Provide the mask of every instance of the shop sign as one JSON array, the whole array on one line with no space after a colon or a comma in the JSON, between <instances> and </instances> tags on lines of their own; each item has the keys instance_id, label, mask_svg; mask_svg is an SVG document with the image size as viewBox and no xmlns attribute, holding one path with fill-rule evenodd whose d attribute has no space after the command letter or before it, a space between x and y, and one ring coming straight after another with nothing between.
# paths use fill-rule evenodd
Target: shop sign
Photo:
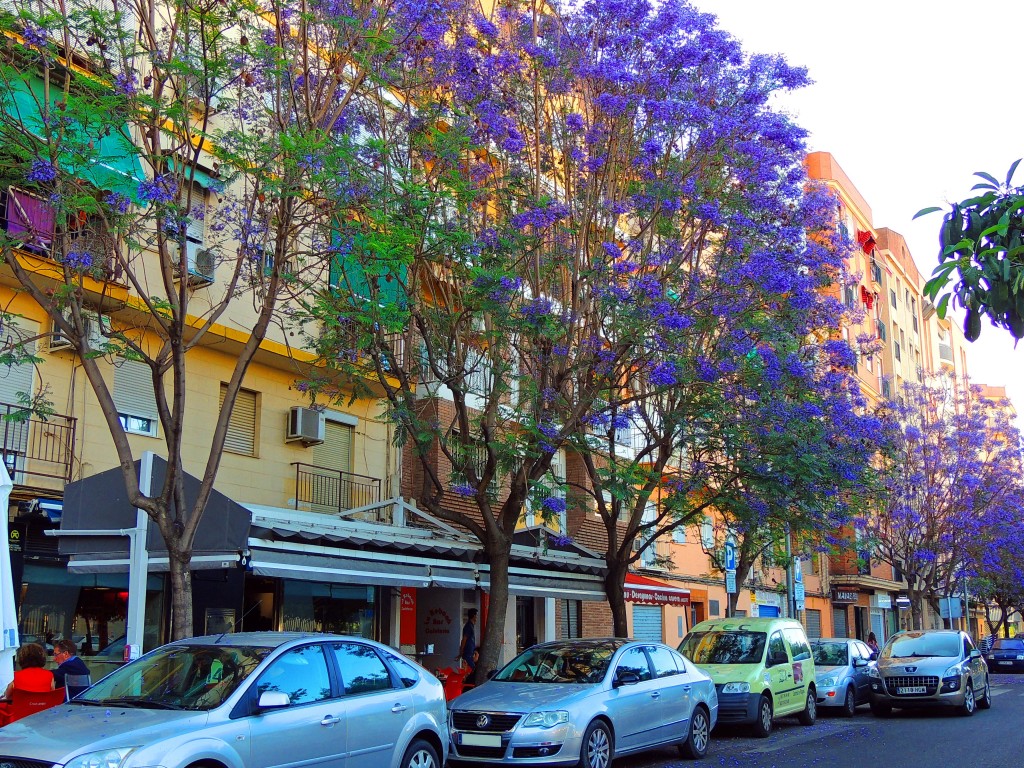
<instances>
[{"instance_id":1,"label":"shop sign","mask_svg":"<svg viewBox=\"0 0 1024 768\"><path fill-rule=\"evenodd\" d=\"M832 602L836 604L856 604L859 599L859 592L855 590L850 590L835 588L832 594Z\"/></svg>"},{"instance_id":2,"label":"shop sign","mask_svg":"<svg viewBox=\"0 0 1024 768\"><path fill-rule=\"evenodd\" d=\"M897 607L906 609L911 607L911 602L908 596L904 594L897 594L895 602Z\"/></svg>"},{"instance_id":3,"label":"shop sign","mask_svg":"<svg viewBox=\"0 0 1024 768\"><path fill-rule=\"evenodd\" d=\"M401 587L400 592L400 645L415 646L417 641L417 599L416 587Z\"/></svg>"},{"instance_id":4,"label":"shop sign","mask_svg":"<svg viewBox=\"0 0 1024 768\"><path fill-rule=\"evenodd\" d=\"M887 593L875 593L871 598L871 605L876 608L887 609L891 609L892 605L890 595Z\"/></svg>"}]
</instances>

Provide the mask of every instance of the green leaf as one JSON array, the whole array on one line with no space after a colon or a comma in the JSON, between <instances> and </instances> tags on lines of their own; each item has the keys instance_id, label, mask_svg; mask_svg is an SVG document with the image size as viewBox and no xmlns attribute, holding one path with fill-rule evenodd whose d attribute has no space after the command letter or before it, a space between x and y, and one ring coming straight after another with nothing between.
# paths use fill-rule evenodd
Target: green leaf
<instances>
[{"instance_id":1,"label":"green leaf","mask_svg":"<svg viewBox=\"0 0 1024 768\"><path fill-rule=\"evenodd\" d=\"M1013 162L1008 171L1005 183L1008 188L1011 184L1013 176L1016 170L1022 159L1018 159Z\"/></svg>"},{"instance_id":2,"label":"green leaf","mask_svg":"<svg viewBox=\"0 0 1024 768\"><path fill-rule=\"evenodd\" d=\"M999 187L992 184L986 183L978 183L971 187L971 191L978 190L991 190L996 191Z\"/></svg>"},{"instance_id":3,"label":"green leaf","mask_svg":"<svg viewBox=\"0 0 1024 768\"><path fill-rule=\"evenodd\" d=\"M993 176L985 172L976 172L972 174L987 181L991 183L996 188L998 188L999 184L998 180Z\"/></svg>"},{"instance_id":4,"label":"green leaf","mask_svg":"<svg viewBox=\"0 0 1024 768\"><path fill-rule=\"evenodd\" d=\"M945 319L951 295L952 294L945 294L939 302L937 306L937 314L940 319Z\"/></svg>"},{"instance_id":5,"label":"green leaf","mask_svg":"<svg viewBox=\"0 0 1024 768\"><path fill-rule=\"evenodd\" d=\"M916 213L912 218L914 219L937 212L944 210L939 207L932 206L921 210Z\"/></svg>"}]
</instances>

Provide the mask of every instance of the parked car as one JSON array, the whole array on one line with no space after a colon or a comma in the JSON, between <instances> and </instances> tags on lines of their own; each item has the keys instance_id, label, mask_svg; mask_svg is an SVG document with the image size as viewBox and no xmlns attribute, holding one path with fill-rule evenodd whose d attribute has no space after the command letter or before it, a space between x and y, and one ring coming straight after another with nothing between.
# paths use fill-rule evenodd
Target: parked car
<instances>
[{"instance_id":1,"label":"parked car","mask_svg":"<svg viewBox=\"0 0 1024 768\"><path fill-rule=\"evenodd\" d=\"M751 724L755 736L766 737L770 734L775 716L796 714L803 725L813 725L816 719L817 703L814 660L803 627L799 622L791 619L746 617L710 620L696 624L679 645L679 651L712 677L716 685L719 703L719 723Z\"/></svg>"},{"instance_id":2,"label":"parked car","mask_svg":"<svg viewBox=\"0 0 1024 768\"><path fill-rule=\"evenodd\" d=\"M853 717L857 706L868 703L870 698L870 683L869 670L877 664L872 658L874 653L866 643L856 639L840 638L836 639L815 639L810 642L815 665L817 702L819 707L838 708L844 717Z\"/></svg>"},{"instance_id":3,"label":"parked car","mask_svg":"<svg viewBox=\"0 0 1024 768\"><path fill-rule=\"evenodd\" d=\"M995 640L986 657L987 665L990 672L1019 672L1024 671L1024 638L1016 637L1014 638L999 638Z\"/></svg>"},{"instance_id":4,"label":"parked car","mask_svg":"<svg viewBox=\"0 0 1024 768\"><path fill-rule=\"evenodd\" d=\"M877 716L888 716L893 708L956 707L965 716L971 716L977 708L988 709L992 703L988 669L982 655L965 632L953 630L924 630L898 633L890 637L881 651L876 667L871 670L871 710Z\"/></svg>"},{"instance_id":5,"label":"parked car","mask_svg":"<svg viewBox=\"0 0 1024 768\"><path fill-rule=\"evenodd\" d=\"M456 698L450 707L451 764L552 765L608 768L615 757L665 745L678 745L684 757L699 758L706 754L718 707L714 685L709 677L670 648L661 644L617 639L553 641L528 648L485 683Z\"/></svg>"},{"instance_id":6,"label":"parked car","mask_svg":"<svg viewBox=\"0 0 1024 768\"><path fill-rule=\"evenodd\" d=\"M448 744L444 693L440 682L425 670L385 646L361 638L291 633L239 633L195 638L167 644L114 671L68 703L0 728L0 756L15 765L60 765L66 768L163 766L169 768L218 764L230 768L270 768L343 763L349 768L442 768Z\"/></svg>"}]
</instances>

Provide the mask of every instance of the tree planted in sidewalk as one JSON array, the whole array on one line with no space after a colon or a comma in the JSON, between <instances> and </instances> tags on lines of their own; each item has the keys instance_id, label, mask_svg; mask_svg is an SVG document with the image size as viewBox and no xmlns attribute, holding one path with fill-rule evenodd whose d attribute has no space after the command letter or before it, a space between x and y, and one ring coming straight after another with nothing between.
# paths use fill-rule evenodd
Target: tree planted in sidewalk
<instances>
[{"instance_id":1,"label":"tree planted in sidewalk","mask_svg":"<svg viewBox=\"0 0 1024 768\"><path fill-rule=\"evenodd\" d=\"M54 331L69 342L96 399L114 445L130 503L146 511L162 535L169 554L173 637L190 636L193 626L191 564L196 531L214 487L225 449L255 454L255 446L226 445L237 400L251 362L299 290L325 277L330 220L322 202L334 199L335 181L352 152L343 112L361 83L387 80L397 47L423 44L419 29L431 26L419 5L400 2L247 2L242 0L196 3L175 0L16 2L0 23L7 44L0 59L0 176L7 194L8 225L0 235L0 252L18 287L48 315ZM199 425L195 398L218 396L190 391L185 380L197 350L223 351L231 358L215 425ZM143 388L152 392L153 414L121 414L112 391L111 376L132 365L142 367ZM160 438L168 467L163 483L144 494L134 465L139 447L128 434L141 431ZM37 334L8 312L4 323L26 331L5 354L7 364L40 361L31 344L50 333ZM197 473L201 482L195 498L185 496L185 470ZM26 409L46 408L38 397Z\"/></svg>"}]
</instances>

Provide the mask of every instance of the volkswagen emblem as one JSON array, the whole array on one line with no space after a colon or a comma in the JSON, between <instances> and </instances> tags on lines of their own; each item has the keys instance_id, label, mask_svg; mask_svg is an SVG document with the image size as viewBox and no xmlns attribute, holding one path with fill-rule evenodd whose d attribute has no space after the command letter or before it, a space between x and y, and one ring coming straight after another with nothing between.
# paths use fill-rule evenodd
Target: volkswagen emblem
<instances>
[{"instance_id":1,"label":"volkswagen emblem","mask_svg":"<svg viewBox=\"0 0 1024 768\"><path fill-rule=\"evenodd\" d=\"M482 729L487 727L491 723L490 717L486 714L482 714L477 717L476 722L477 727Z\"/></svg>"},{"instance_id":2,"label":"volkswagen emblem","mask_svg":"<svg viewBox=\"0 0 1024 768\"><path fill-rule=\"evenodd\" d=\"M905 667L905 671L909 673L914 673L917 671L918 667L914 666L907 666L909 667Z\"/></svg>"}]
</instances>

